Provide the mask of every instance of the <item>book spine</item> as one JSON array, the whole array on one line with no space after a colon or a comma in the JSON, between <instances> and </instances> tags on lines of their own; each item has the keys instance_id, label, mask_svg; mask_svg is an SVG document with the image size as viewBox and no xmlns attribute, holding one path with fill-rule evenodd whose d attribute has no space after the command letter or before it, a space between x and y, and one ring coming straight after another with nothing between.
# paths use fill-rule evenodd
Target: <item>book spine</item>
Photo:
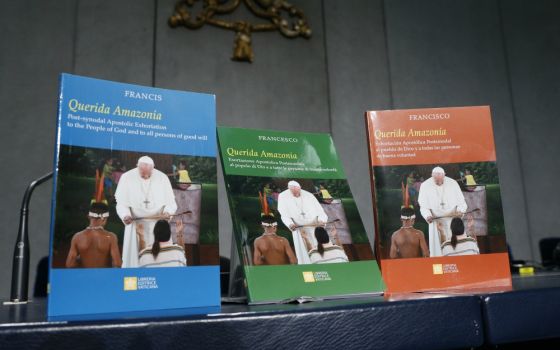
<instances>
[{"instance_id":1,"label":"book spine","mask_svg":"<svg viewBox=\"0 0 560 350\"><path fill-rule=\"evenodd\" d=\"M231 249L232 253L235 250L237 254L239 265L234 267L233 263L236 259L231 255L230 262L231 262L230 269L229 289L228 294L232 296L237 283L238 273L243 274L243 283L246 293L248 302L252 302L250 286L250 276L248 276L248 272L245 267L253 265L253 261L249 262L243 252L243 242L237 237L242 237L241 232L241 228L239 224L233 208L235 208L235 204L229 190L225 164L224 161L224 157L221 151L219 130L219 126L216 131L217 135L217 139L219 156L220 161L225 184L229 210L232 222L232 238L231 243L236 245L237 249ZM241 266L241 273L238 269L238 266Z\"/></svg>"},{"instance_id":2,"label":"book spine","mask_svg":"<svg viewBox=\"0 0 560 350\"><path fill-rule=\"evenodd\" d=\"M368 158L370 177L370 182L372 198L372 206L374 221L374 252L375 258L381 271L381 245L380 235L381 233L379 229L378 218L377 202L377 198L375 188L375 176L373 168L373 157L372 153L373 139L373 126L369 117L369 113L365 111L365 122L367 142L368 152Z\"/></svg>"}]
</instances>

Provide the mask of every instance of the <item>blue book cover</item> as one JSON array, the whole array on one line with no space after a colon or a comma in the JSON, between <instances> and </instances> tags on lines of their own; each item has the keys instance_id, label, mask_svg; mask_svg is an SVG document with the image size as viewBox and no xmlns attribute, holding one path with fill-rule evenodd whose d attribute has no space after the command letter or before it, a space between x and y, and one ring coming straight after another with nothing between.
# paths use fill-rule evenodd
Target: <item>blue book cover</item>
<instances>
[{"instance_id":1,"label":"blue book cover","mask_svg":"<svg viewBox=\"0 0 560 350\"><path fill-rule=\"evenodd\" d=\"M50 320L90 319L134 316L173 315L219 311L220 301L217 200L215 95L178 91L120 83L66 74L61 74L55 155L50 257L48 316Z\"/></svg>"}]
</instances>

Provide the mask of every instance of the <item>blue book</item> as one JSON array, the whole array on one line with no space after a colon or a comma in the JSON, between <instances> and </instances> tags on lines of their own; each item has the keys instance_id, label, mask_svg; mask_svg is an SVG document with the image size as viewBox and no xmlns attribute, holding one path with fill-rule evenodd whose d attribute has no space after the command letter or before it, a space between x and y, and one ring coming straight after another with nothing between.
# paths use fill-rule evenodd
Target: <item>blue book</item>
<instances>
[{"instance_id":1,"label":"blue book","mask_svg":"<svg viewBox=\"0 0 560 350\"><path fill-rule=\"evenodd\" d=\"M215 95L169 90L114 82L66 74L61 74L55 155L52 211L48 311L48 320L64 320L176 315L219 311L220 303L217 199Z\"/></svg>"}]
</instances>

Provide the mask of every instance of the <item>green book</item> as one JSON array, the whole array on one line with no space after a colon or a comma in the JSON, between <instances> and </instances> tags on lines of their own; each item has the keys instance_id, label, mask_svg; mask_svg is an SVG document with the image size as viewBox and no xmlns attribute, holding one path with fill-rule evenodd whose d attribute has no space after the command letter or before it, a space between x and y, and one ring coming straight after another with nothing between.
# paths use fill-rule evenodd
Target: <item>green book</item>
<instances>
[{"instance_id":1,"label":"green book","mask_svg":"<svg viewBox=\"0 0 560 350\"><path fill-rule=\"evenodd\" d=\"M379 269L331 136L323 133L309 133L218 127L218 141L233 225L233 234L241 272L249 304L284 302L294 300L317 300L343 297L382 294L384 286Z\"/></svg>"}]
</instances>

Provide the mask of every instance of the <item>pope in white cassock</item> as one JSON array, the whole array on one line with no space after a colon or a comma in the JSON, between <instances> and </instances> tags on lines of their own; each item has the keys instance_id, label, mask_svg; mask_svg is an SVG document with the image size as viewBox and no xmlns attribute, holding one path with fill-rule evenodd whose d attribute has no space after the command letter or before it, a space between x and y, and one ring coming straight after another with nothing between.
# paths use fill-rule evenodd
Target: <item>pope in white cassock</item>
<instances>
[{"instance_id":1,"label":"pope in white cassock","mask_svg":"<svg viewBox=\"0 0 560 350\"><path fill-rule=\"evenodd\" d=\"M438 221L442 223L443 228L447 241L451 238L450 224L453 217L462 215L467 209L467 205L463 194L458 184L455 180L445 176L444 170L440 167L435 167L432 171L432 177L423 182L420 187L418 201L420 207L420 211L425 220L429 223L429 246L430 256L442 256L441 243L437 227ZM434 218L443 216L443 218L435 219Z\"/></svg>"},{"instance_id":2,"label":"pope in white cassock","mask_svg":"<svg viewBox=\"0 0 560 350\"><path fill-rule=\"evenodd\" d=\"M295 253L299 264L310 264L311 262L305 243L301 235L305 234L313 249L317 247L317 242L314 233L315 226L320 226L325 224L328 219L327 215L314 195L307 191L303 190L298 182L291 180L288 184L288 189L279 194L278 199L278 210L281 216L281 220L292 232ZM299 228L296 226L305 226Z\"/></svg>"},{"instance_id":3,"label":"pope in white cassock","mask_svg":"<svg viewBox=\"0 0 560 350\"><path fill-rule=\"evenodd\" d=\"M138 267L138 243L136 233L136 223L142 223L144 227L144 240L147 247L152 246L154 239L153 228L157 219L132 220L141 217L161 216L168 217L176 212L177 206L171 184L167 176L162 172L154 168L154 162L150 157L144 156L138 159L137 167L126 172L121 176L115 193L117 214L125 224L125 229L123 243L122 268Z\"/></svg>"}]
</instances>

